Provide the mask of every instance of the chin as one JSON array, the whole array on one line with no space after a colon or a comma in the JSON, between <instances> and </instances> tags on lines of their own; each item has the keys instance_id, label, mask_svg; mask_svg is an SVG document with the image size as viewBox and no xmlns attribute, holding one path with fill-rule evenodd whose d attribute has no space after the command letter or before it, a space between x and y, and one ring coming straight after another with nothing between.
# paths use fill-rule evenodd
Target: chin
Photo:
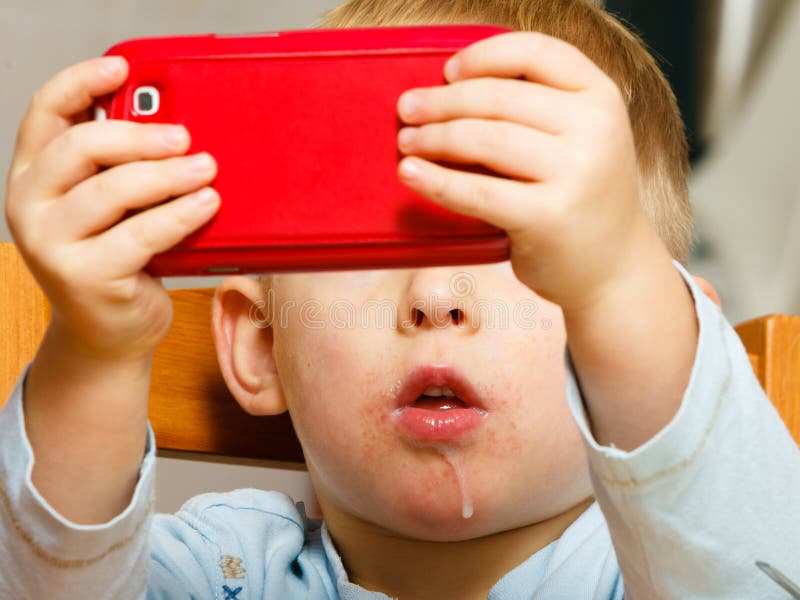
<instances>
[{"instance_id":1,"label":"chin","mask_svg":"<svg viewBox=\"0 0 800 600\"><path fill-rule=\"evenodd\" d=\"M458 489L453 490L451 482L446 480L432 481L429 485L419 486L410 494L408 488L384 504L385 512L381 516L381 526L405 537L438 542L447 542L458 541L480 537L494 532L491 521L492 510L480 501L470 499L465 503Z\"/></svg>"},{"instance_id":2,"label":"chin","mask_svg":"<svg viewBox=\"0 0 800 600\"><path fill-rule=\"evenodd\" d=\"M403 515L382 525L386 528L404 537L433 542L450 542L461 541L487 535L482 530L481 524L475 516L470 519L464 519L459 515L447 515L439 519L433 518L419 519Z\"/></svg>"}]
</instances>

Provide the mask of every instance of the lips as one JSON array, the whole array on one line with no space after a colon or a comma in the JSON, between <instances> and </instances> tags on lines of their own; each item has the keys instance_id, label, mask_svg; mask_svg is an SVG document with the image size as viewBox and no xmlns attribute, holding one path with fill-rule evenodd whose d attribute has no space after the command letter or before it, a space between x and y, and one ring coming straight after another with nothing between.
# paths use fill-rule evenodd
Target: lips
<instances>
[{"instance_id":1,"label":"lips","mask_svg":"<svg viewBox=\"0 0 800 600\"><path fill-rule=\"evenodd\" d=\"M394 414L396 424L406 434L419 441L453 441L476 429L484 422L488 415L485 405L468 379L455 367L447 365L426 365L414 369L408 376L397 397L397 404Z\"/></svg>"}]
</instances>

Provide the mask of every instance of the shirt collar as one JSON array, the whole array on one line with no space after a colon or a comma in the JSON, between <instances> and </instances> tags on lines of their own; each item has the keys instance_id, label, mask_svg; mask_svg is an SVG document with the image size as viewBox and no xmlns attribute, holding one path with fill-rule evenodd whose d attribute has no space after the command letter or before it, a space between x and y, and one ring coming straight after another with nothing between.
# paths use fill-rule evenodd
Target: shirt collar
<instances>
[{"instance_id":1,"label":"shirt collar","mask_svg":"<svg viewBox=\"0 0 800 600\"><path fill-rule=\"evenodd\" d=\"M560 538L537 552L507 573L491 588L488 600L509 600L523 597L532 598L531 593L545 585L549 588L567 581L564 577L565 570L570 572L569 585L581 590L581 570L592 567L586 562L597 562L610 567L616 572L616 560L609 564L609 556L613 557L612 547L606 524L598 505L594 502L566 529ZM321 526L321 538L330 574L342 600L390 600L385 594L368 590L350 581L339 554L335 548L324 521ZM577 567L572 569L563 567Z\"/></svg>"}]
</instances>

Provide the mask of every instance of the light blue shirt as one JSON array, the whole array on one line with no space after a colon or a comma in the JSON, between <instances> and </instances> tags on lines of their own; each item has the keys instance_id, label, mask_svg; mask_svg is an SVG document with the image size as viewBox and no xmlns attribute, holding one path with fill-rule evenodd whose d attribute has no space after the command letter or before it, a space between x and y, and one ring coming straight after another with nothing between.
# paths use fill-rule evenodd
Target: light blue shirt
<instances>
[{"instance_id":1,"label":"light blue shirt","mask_svg":"<svg viewBox=\"0 0 800 600\"><path fill-rule=\"evenodd\" d=\"M629 599L785 598L787 594L755 567L756 559L768 562L800 582L800 452L754 376L747 356L734 330L678 263L674 263L693 293L700 329L695 361L680 409L669 425L632 453L598 445L591 434L572 370L568 378L567 401L585 442L596 501L558 539L503 576L488 594L491 600L531 599L610 600ZM194 496L175 515L153 514L155 448L152 430L148 427L147 451L130 505L111 521L98 525L77 525L60 516L41 496L31 483L33 455L25 430L22 400L23 373L0 418L0 599L115 598L248 600L309 598L349 600L387 598L351 583L323 523L311 519L283 493L247 489ZM641 382L641 394L647 394L647 382Z\"/></svg>"}]
</instances>

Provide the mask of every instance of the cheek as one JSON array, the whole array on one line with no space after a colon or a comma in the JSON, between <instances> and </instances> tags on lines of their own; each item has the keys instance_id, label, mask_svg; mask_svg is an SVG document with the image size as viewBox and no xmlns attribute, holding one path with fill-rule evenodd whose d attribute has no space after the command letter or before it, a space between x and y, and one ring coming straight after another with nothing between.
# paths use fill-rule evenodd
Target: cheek
<instances>
[{"instance_id":1,"label":"cheek","mask_svg":"<svg viewBox=\"0 0 800 600\"><path fill-rule=\"evenodd\" d=\"M387 407L392 391L387 383L391 379L388 373L391 361L372 331L365 329L358 330L326 328L316 329L297 327L287 329L276 342L276 360L288 406L298 435L310 460L317 462L340 464L350 462L366 464L380 452L388 450L390 412Z\"/></svg>"},{"instance_id":2,"label":"cheek","mask_svg":"<svg viewBox=\"0 0 800 600\"><path fill-rule=\"evenodd\" d=\"M372 464L391 451L395 447L391 419L396 391L394 385L390 385L387 389L380 389L386 386L387 376L378 369L374 369L367 373L365 380L368 389L381 390L376 394L368 398L359 408L355 425L359 433L359 442L361 458L367 464Z\"/></svg>"},{"instance_id":3,"label":"cheek","mask_svg":"<svg viewBox=\"0 0 800 600\"><path fill-rule=\"evenodd\" d=\"M495 400L496 408L486 433L485 445L482 449L486 456L490 456L499 461L519 460L523 464L540 464L549 457L557 457L563 452L564 442L572 437L571 420L564 397L565 381L565 371L562 360L537 360L531 363L535 367L521 368L511 366L498 372L494 379L497 383L489 385L486 392ZM539 349L531 348L532 353L537 353Z\"/></svg>"},{"instance_id":4,"label":"cheek","mask_svg":"<svg viewBox=\"0 0 800 600\"><path fill-rule=\"evenodd\" d=\"M578 430L568 408L565 395L566 385L566 365L565 361L566 337L560 309L545 302L539 316L549 327L524 330L499 331L491 346L501 349L497 362L488 362L494 366L487 379L486 393L497 403L496 422L487 430L486 450L500 460L515 457L527 464L552 464L552 468L565 461L570 462L573 455L580 451Z\"/></svg>"}]
</instances>

